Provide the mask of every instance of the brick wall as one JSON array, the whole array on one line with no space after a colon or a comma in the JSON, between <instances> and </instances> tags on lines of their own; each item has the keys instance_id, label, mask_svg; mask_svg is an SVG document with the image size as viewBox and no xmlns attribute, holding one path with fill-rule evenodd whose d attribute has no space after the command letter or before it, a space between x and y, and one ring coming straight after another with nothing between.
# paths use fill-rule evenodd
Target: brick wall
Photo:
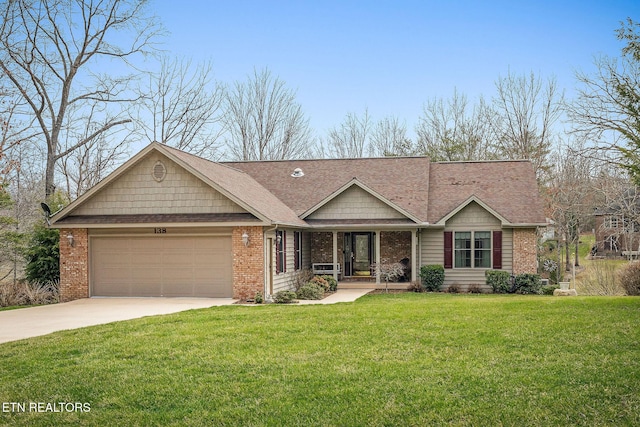
<instances>
[{"instance_id":1,"label":"brick wall","mask_svg":"<svg viewBox=\"0 0 640 427\"><path fill-rule=\"evenodd\" d=\"M60 298L61 302L65 302L89 297L88 251L88 229L60 229ZM67 236L73 234L74 245L70 246Z\"/></svg>"},{"instance_id":2,"label":"brick wall","mask_svg":"<svg viewBox=\"0 0 640 427\"><path fill-rule=\"evenodd\" d=\"M513 274L530 273L537 273L537 236L536 229L513 229Z\"/></svg>"},{"instance_id":3,"label":"brick wall","mask_svg":"<svg viewBox=\"0 0 640 427\"><path fill-rule=\"evenodd\" d=\"M233 298L240 299L245 299L254 298L257 292L264 292L264 256L263 233L262 227L234 227L232 234L233 270ZM246 232L249 236L249 245L246 247L242 241L242 234Z\"/></svg>"},{"instance_id":4,"label":"brick wall","mask_svg":"<svg viewBox=\"0 0 640 427\"><path fill-rule=\"evenodd\" d=\"M380 250L380 259L382 264L399 262L402 258L411 258L411 231L381 231Z\"/></svg>"},{"instance_id":5,"label":"brick wall","mask_svg":"<svg viewBox=\"0 0 640 427\"><path fill-rule=\"evenodd\" d=\"M333 232L310 232L311 263L329 263L333 262ZM344 233L338 233L337 238L338 242L338 262L343 263L344 241Z\"/></svg>"},{"instance_id":6,"label":"brick wall","mask_svg":"<svg viewBox=\"0 0 640 427\"><path fill-rule=\"evenodd\" d=\"M411 231L381 231L380 256L382 263L393 262L397 262L404 258L411 258ZM312 263L329 263L333 262L332 258L333 250L333 241L332 232L310 232L311 240L311 255ZM344 233L340 232L338 235L338 262L343 262ZM375 262L374 258L371 263Z\"/></svg>"}]
</instances>

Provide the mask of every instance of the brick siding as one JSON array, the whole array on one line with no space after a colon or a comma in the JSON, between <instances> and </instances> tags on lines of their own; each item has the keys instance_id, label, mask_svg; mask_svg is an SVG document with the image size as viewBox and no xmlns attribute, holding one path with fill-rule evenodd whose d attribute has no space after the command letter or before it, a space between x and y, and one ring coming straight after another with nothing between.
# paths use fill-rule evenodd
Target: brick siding
<instances>
[{"instance_id":1,"label":"brick siding","mask_svg":"<svg viewBox=\"0 0 640 427\"><path fill-rule=\"evenodd\" d=\"M399 262L402 258L411 258L411 231L381 231L380 250L380 259L382 264Z\"/></svg>"},{"instance_id":2,"label":"brick siding","mask_svg":"<svg viewBox=\"0 0 640 427\"><path fill-rule=\"evenodd\" d=\"M89 297L88 247L88 229L60 229L60 302L66 302ZM67 236L73 234L73 246L70 245Z\"/></svg>"},{"instance_id":3,"label":"brick siding","mask_svg":"<svg viewBox=\"0 0 640 427\"><path fill-rule=\"evenodd\" d=\"M233 298L238 299L245 299L254 298L257 292L264 292L264 258L263 231L262 227L234 227L232 234L233 270ZM246 232L249 236L249 245L246 247L242 241L242 234Z\"/></svg>"},{"instance_id":4,"label":"brick siding","mask_svg":"<svg viewBox=\"0 0 640 427\"><path fill-rule=\"evenodd\" d=\"M394 262L398 262L402 259L411 257L411 231L382 231L380 245L380 258L382 263ZM333 239L332 232L310 232L311 240L311 255L312 263L329 263L333 262ZM344 236L344 232L338 232L338 262L343 263ZM371 263L375 262L374 258Z\"/></svg>"},{"instance_id":5,"label":"brick siding","mask_svg":"<svg viewBox=\"0 0 640 427\"><path fill-rule=\"evenodd\" d=\"M530 273L537 273L537 236L536 229L513 229L513 274Z\"/></svg>"}]
</instances>

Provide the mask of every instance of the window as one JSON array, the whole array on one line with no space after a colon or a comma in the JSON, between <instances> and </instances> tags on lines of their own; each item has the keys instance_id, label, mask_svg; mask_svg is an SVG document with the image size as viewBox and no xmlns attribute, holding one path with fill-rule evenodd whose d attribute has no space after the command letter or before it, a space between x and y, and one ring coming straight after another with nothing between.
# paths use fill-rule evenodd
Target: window
<instances>
[{"instance_id":1,"label":"window","mask_svg":"<svg viewBox=\"0 0 640 427\"><path fill-rule=\"evenodd\" d=\"M607 216L606 218L605 216L604 224L605 228L618 228L618 217L614 216Z\"/></svg>"},{"instance_id":2,"label":"window","mask_svg":"<svg viewBox=\"0 0 640 427\"><path fill-rule=\"evenodd\" d=\"M297 231L294 234L294 270L298 270L302 269L302 259L301 255L302 237L302 233Z\"/></svg>"},{"instance_id":3,"label":"window","mask_svg":"<svg viewBox=\"0 0 640 427\"><path fill-rule=\"evenodd\" d=\"M276 230L276 274L286 272L286 232L283 230Z\"/></svg>"},{"instance_id":4,"label":"window","mask_svg":"<svg viewBox=\"0 0 640 427\"><path fill-rule=\"evenodd\" d=\"M617 236L613 235L610 235L605 237L604 246L605 251L611 251L618 252L618 240Z\"/></svg>"},{"instance_id":5,"label":"window","mask_svg":"<svg viewBox=\"0 0 640 427\"><path fill-rule=\"evenodd\" d=\"M491 268L491 232L474 232L474 268Z\"/></svg>"},{"instance_id":6,"label":"window","mask_svg":"<svg viewBox=\"0 0 640 427\"><path fill-rule=\"evenodd\" d=\"M471 232L455 232L455 268L468 268L472 267L471 262Z\"/></svg>"},{"instance_id":7,"label":"window","mask_svg":"<svg viewBox=\"0 0 640 427\"><path fill-rule=\"evenodd\" d=\"M491 268L491 258L492 254L491 243L491 232L487 231L476 231L474 232L455 232L455 240L454 250L455 268Z\"/></svg>"}]
</instances>

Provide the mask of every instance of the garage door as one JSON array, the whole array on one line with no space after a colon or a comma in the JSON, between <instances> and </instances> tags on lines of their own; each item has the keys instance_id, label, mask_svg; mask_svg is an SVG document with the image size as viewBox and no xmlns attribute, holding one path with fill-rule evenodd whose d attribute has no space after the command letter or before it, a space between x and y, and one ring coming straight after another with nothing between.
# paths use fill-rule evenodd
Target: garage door
<instances>
[{"instance_id":1,"label":"garage door","mask_svg":"<svg viewBox=\"0 0 640 427\"><path fill-rule=\"evenodd\" d=\"M92 296L160 296L171 297L184 296L207 297L232 297L232 256L230 236L171 237L167 236L113 237L101 237L91 238L91 262Z\"/></svg>"}]
</instances>

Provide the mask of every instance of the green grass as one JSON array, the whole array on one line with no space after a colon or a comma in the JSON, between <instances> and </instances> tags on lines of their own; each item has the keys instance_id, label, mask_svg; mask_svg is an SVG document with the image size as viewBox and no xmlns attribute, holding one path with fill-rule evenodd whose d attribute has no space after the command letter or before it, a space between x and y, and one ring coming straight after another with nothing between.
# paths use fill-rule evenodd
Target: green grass
<instances>
[{"instance_id":1,"label":"green grass","mask_svg":"<svg viewBox=\"0 0 640 427\"><path fill-rule=\"evenodd\" d=\"M0 307L0 311L4 311L18 309L29 307L30 306L22 305L17 305L15 306L8 306Z\"/></svg>"},{"instance_id":2,"label":"green grass","mask_svg":"<svg viewBox=\"0 0 640 427\"><path fill-rule=\"evenodd\" d=\"M0 402L90 402L89 413L0 413L1 425L160 425L167 426L250 425L359 426L488 425L640 425L640 297L553 297L425 294L369 295L351 304L296 306L221 307L104 325L0 345Z\"/></svg>"}]
</instances>

